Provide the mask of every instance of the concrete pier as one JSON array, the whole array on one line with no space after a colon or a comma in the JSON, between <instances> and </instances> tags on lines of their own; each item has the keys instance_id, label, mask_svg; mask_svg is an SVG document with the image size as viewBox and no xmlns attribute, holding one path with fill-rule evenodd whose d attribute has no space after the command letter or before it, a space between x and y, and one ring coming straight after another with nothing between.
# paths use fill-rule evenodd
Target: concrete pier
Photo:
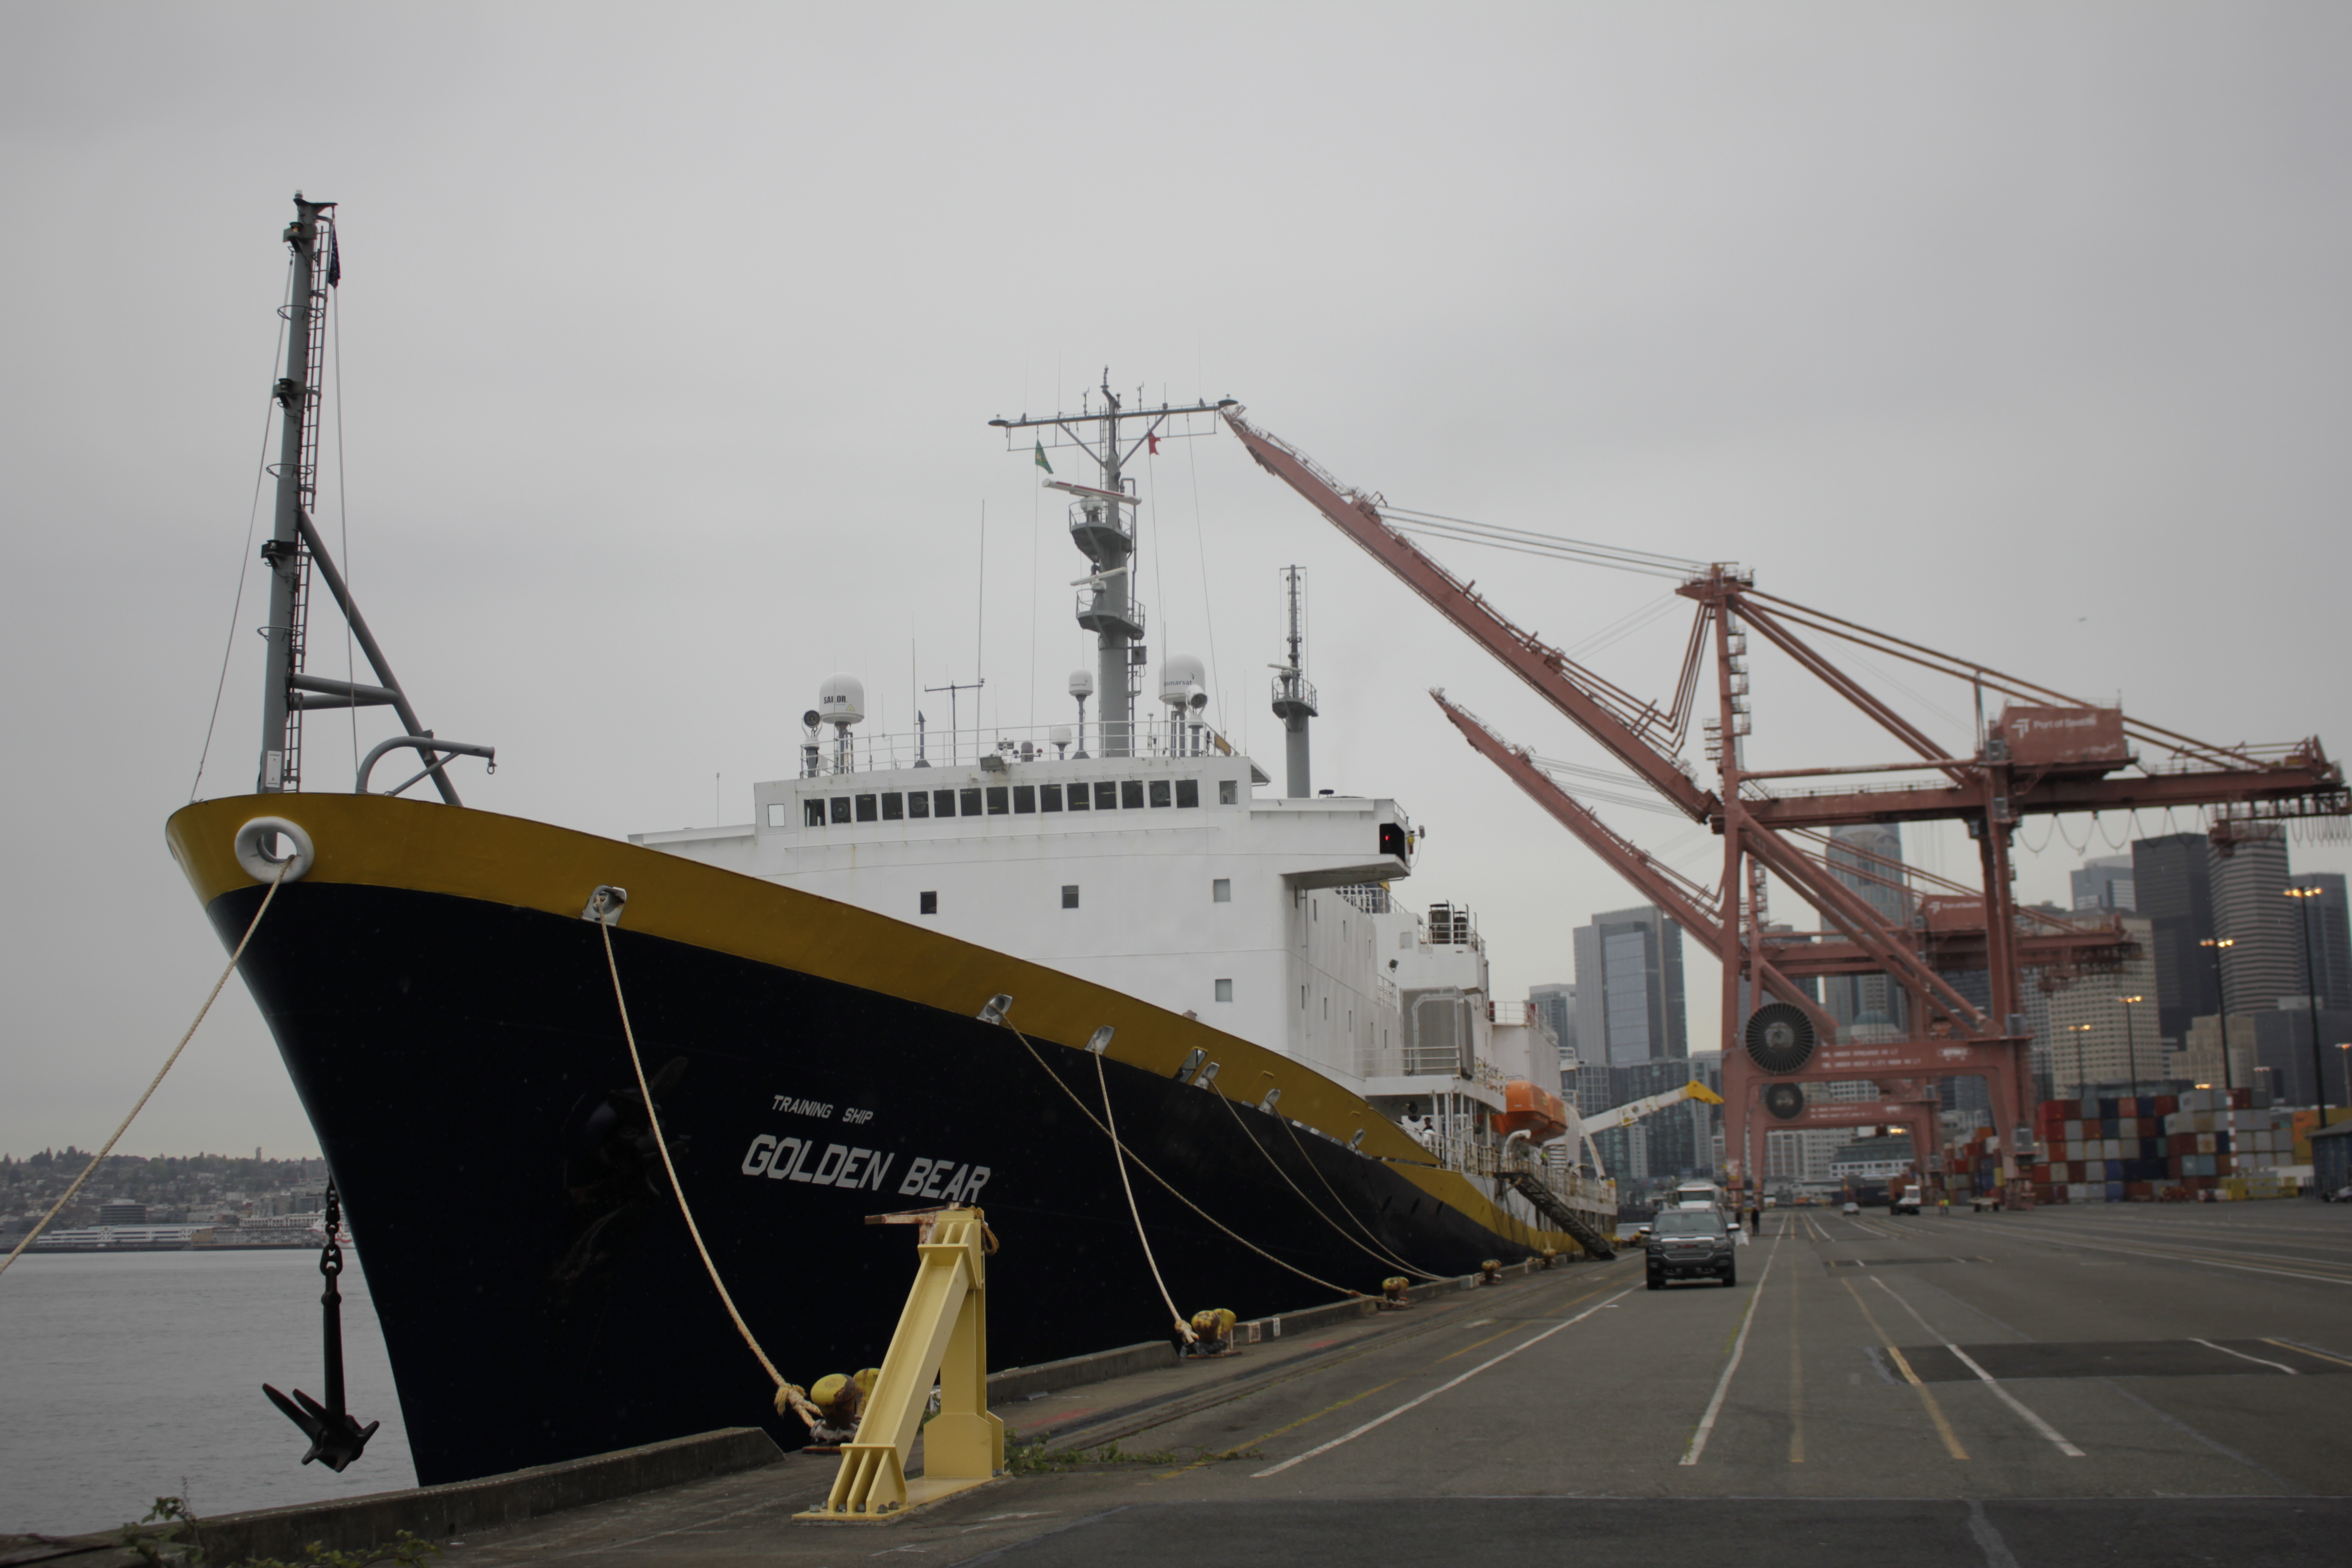
<instances>
[{"instance_id":1,"label":"concrete pier","mask_svg":"<svg viewBox=\"0 0 2352 1568\"><path fill-rule=\"evenodd\" d=\"M808 1455L446 1537L446 1563L462 1568L528 1563L835 1565L900 1554L935 1563L1318 1565L1401 1560L1593 1565L1806 1562L1811 1568L1868 1564L2340 1563L2352 1524L2352 1211L2285 1201L2217 1208L2090 1207L2002 1215L1777 1211L1739 1255L1739 1283L1646 1289L1640 1256L1513 1277L1497 1288L1436 1291L1401 1313L1339 1312L1215 1362L1145 1365L1102 1382L1031 1387L995 1406L1027 1447L1004 1479L890 1525L794 1524L789 1517L825 1492L835 1461Z\"/></svg>"}]
</instances>

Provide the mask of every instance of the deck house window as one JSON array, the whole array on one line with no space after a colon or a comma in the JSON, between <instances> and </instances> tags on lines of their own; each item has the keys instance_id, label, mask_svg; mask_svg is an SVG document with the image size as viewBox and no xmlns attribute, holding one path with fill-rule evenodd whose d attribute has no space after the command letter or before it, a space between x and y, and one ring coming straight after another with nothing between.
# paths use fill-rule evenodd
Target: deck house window
<instances>
[{"instance_id":1,"label":"deck house window","mask_svg":"<svg viewBox=\"0 0 2352 1568\"><path fill-rule=\"evenodd\" d=\"M1230 805L1237 804L1237 781L1231 779L1218 780L1218 803L1222 805Z\"/></svg>"},{"instance_id":2,"label":"deck house window","mask_svg":"<svg viewBox=\"0 0 2352 1568\"><path fill-rule=\"evenodd\" d=\"M1045 813L1057 813L1063 809L1063 786L1057 784L1048 784L1039 786L1039 810Z\"/></svg>"},{"instance_id":3,"label":"deck house window","mask_svg":"<svg viewBox=\"0 0 2352 1568\"><path fill-rule=\"evenodd\" d=\"M878 820L878 808L877 796L873 795L862 795L856 797L856 817L858 822L871 822Z\"/></svg>"},{"instance_id":4,"label":"deck house window","mask_svg":"<svg viewBox=\"0 0 2352 1568\"><path fill-rule=\"evenodd\" d=\"M1150 804L1151 807L1160 808L1169 807L1171 804L1171 782L1163 779L1150 780Z\"/></svg>"},{"instance_id":5,"label":"deck house window","mask_svg":"<svg viewBox=\"0 0 2352 1568\"><path fill-rule=\"evenodd\" d=\"M1036 791L1034 785L1023 784L1013 786L1013 808L1015 815L1036 814Z\"/></svg>"},{"instance_id":6,"label":"deck house window","mask_svg":"<svg viewBox=\"0 0 2352 1568\"><path fill-rule=\"evenodd\" d=\"M938 911L938 893L934 890L925 890L919 894L919 912L925 915L935 915Z\"/></svg>"},{"instance_id":7,"label":"deck house window","mask_svg":"<svg viewBox=\"0 0 2352 1568\"><path fill-rule=\"evenodd\" d=\"M1175 781L1175 803L1178 808L1197 808L1200 803L1199 780L1186 778Z\"/></svg>"},{"instance_id":8,"label":"deck house window","mask_svg":"<svg viewBox=\"0 0 2352 1568\"><path fill-rule=\"evenodd\" d=\"M908 793L907 799L908 811L909 818L928 818L930 814L930 797L928 792L917 791Z\"/></svg>"},{"instance_id":9,"label":"deck house window","mask_svg":"<svg viewBox=\"0 0 2352 1568\"><path fill-rule=\"evenodd\" d=\"M820 798L803 801L804 814L804 826L818 827L825 825L825 802Z\"/></svg>"},{"instance_id":10,"label":"deck house window","mask_svg":"<svg viewBox=\"0 0 2352 1568\"><path fill-rule=\"evenodd\" d=\"M1100 782L1093 785L1095 808L1102 810L1116 810L1118 805L1118 785L1112 782Z\"/></svg>"},{"instance_id":11,"label":"deck house window","mask_svg":"<svg viewBox=\"0 0 2352 1568\"><path fill-rule=\"evenodd\" d=\"M898 792L888 792L881 795L881 818L886 821L903 820L905 816L905 796Z\"/></svg>"},{"instance_id":12,"label":"deck house window","mask_svg":"<svg viewBox=\"0 0 2352 1568\"><path fill-rule=\"evenodd\" d=\"M986 814L991 816L1008 814L1008 785L986 786Z\"/></svg>"},{"instance_id":13,"label":"deck house window","mask_svg":"<svg viewBox=\"0 0 2352 1568\"><path fill-rule=\"evenodd\" d=\"M1119 804L1122 809L1142 809L1144 805L1143 784L1141 781L1129 780L1119 783Z\"/></svg>"},{"instance_id":14,"label":"deck house window","mask_svg":"<svg viewBox=\"0 0 2352 1568\"><path fill-rule=\"evenodd\" d=\"M852 800L848 797L831 797L831 821L835 824L846 824L852 821Z\"/></svg>"},{"instance_id":15,"label":"deck house window","mask_svg":"<svg viewBox=\"0 0 2352 1568\"><path fill-rule=\"evenodd\" d=\"M1232 900L1232 890L1231 879L1213 879L1213 902L1221 903L1230 903Z\"/></svg>"},{"instance_id":16,"label":"deck house window","mask_svg":"<svg viewBox=\"0 0 2352 1568\"><path fill-rule=\"evenodd\" d=\"M961 814L967 816L977 816L982 814L982 790L977 787L961 790Z\"/></svg>"},{"instance_id":17,"label":"deck house window","mask_svg":"<svg viewBox=\"0 0 2352 1568\"><path fill-rule=\"evenodd\" d=\"M933 814L935 817L947 818L956 816L957 793L954 789L940 789L933 791Z\"/></svg>"},{"instance_id":18,"label":"deck house window","mask_svg":"<svg viewBox=\"0 0 2352 1568\"><path fill-rule=\"evenodd\" d=\"M1066 910L1075 910L1079 908L1079 885L1062 885L1061 889L1061 907Z\"/></svg>"}]
</instances>

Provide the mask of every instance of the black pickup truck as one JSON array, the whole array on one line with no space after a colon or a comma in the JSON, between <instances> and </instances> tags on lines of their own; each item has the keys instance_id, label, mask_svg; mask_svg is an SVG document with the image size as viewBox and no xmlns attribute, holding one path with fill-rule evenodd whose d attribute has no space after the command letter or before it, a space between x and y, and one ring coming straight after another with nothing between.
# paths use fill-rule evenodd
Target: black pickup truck
<instances>
[{"instance_id":1,"label":"black pickup truck","mask_svg":"<svg viewBox=\"0 0 2352 1568\"><path fill-rule=\"evenodd\" d=\"M1685 1209L1661 1209L1654 1217L1645 1245L1647 1286L1658 1290L1672 1279L1709 1279L1736 1287L1735 1242L1721 1210L1696 1207Z\"/></svg>"}]
</instances>

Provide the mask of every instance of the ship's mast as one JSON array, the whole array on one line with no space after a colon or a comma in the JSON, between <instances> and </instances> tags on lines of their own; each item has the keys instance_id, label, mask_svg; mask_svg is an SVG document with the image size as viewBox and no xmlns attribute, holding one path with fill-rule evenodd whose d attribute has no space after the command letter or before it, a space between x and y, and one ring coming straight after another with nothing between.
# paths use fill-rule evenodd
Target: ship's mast
<instances>
[{"instance_id":1,"label":"ship's mast","mask_svg":"<svg viewBox=\"0 0 2352 1568\"><path fill-rule=\"evenodd\" d=\"M1107 369L1099 390L1104 403L1099 413L1082 405L1082 413L992 420L990 425L1009 432L1049 426L1056 433L1051 447L1076 447L1096 465L1097 483L1089 486L1055 478L1045 483L1074 497L1068 518L1073 542L1091 563L1092 573L1074 584L1084 589L1075 609L1078 625L1097 634L1099 755L1124 757L1134 753L1134 704L1145 657L1145 614L1134 585L1139 528L1138 500L1124 470L1138 450L1166 437L1210 433L1192 428L1190 416L1212 415L1233 401L1129 409L1108 387ZM1047 442L1041 434L1033 447L1040 467L1047 467Z\"/></svg>"},{"instance_id":2,"label":"ship's mast","mask_svg":"<svg viewBox=\"0 0 2352 1568\"><path fill-rule=\"evenodd\" d=\"M272 389L282 413L279 458L270 468L277 480L272 532L259 551L271 574L264 681L258 793L293 792L300 787L302 714L306 710L390 707L401 731L375 746L356 770L354 789L367 794L372 767L391 750L414 751L422 771L383 794L397 795L428 777L447 805L461 804L445 764L457 755L478 756L494 764L494 747L438 739L422 724L315 525L321 365L328 294L341 280L331 202L311 202L296 193L297 217L283 232L292 258L286 371ZM367 659L380 685L312 675L304 671L305 642L314 568L343 616L356 650Z\"/></svg>"},{"instance_id":3,"label":"ship's mast","mask_svg":"<svg viewBox=\"0 0 2352 1568\"><path fill-rule=\"evenodd\" d=\"M331 247L331 202L310 202L296 193L297 216L283 234L292 254L286 370L273 390L282 414L272 533L260 551L271 574L261 731L261 752L257 788L260 793L292 792L299 786L301 710L292 681L302 672L310 564L300 525L315 497L320 392L317 371L321 355L328 281L320 265L321 240Z\"/></svg>"},{"instance_id":4,"label":"ship's mast","mask_svg":"<svg viewBox=\"0 0 2352 1568\"><path fill-rule=\"evenodd\" d=\"M1316 689L1307 679L1303 657L1304 629L1304 568L1295 565L1282 569L1286 591L1287 664L1276 666L1272 710L1286 726L1286 796L1305 799L1312 795L1309 722L1318 712Z\"/></svg>"}]
</instances>

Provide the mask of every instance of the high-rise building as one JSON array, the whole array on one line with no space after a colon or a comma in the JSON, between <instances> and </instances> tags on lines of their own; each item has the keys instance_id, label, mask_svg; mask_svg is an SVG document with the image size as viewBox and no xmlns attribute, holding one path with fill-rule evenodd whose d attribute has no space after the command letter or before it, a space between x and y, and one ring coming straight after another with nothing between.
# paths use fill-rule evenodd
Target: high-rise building
<instances>
[{"instance_id":1,"label":"high-rise building","mask_svg":"<svg viewBox=\"0 0 2352 1568\"><path fill-rule=\"evenodd\" d=\"M1601 914L1574 931L1576 1037L1580 1061L1616 1066L1688 1056L1681 928L1653 906Z\"/></svg>"},{"instance_id":2,"label":"high-rise building","mask_svg":"<svg viewBox=\"0 0 2352 1568\"><path fill-rule=\"evenodd\" d=\"M1903 867L1903 850L1898 828L1895 825L1864 824L1832 827L1826 859L1833 873L1892 926L1908 926L1912 901ZM1841 1028L1891 1026L1899 1032L1907 1028L1907 997L1890 975L1878 973L1827 977L1823 983L1822 1004Z\"/></svg>"},{"instance_id":3,"label":"high-rise building","mask_svg":"<svg viewBox=\"0 0 2352 1568\"><path fill-rule=\"evenodd\" d=\"M1579 1059L1576 1023L1576 987L1571 984L1548 983L1532 985L1529 989L1529 1004L1549 1026L1559 1045L1564 1067Z\"/></svg>"},{"instance_id":4,"label":"high-rise building","mask_svg":"<svg viewBox=\"0 0 2352 1568\"><path fill-rule=\"evenodd\" d=\"M2296 933L2299 942L2307 937L2309 944L2308 972L2304 980L2305 990L2319 996L2322 1010L2352 1011L2352 910L2347 909L2347 879L2342 874L2305 872L2291 879L2294 887L2320 889L2319 896L2296 910L2298 921L2308 920L2307 931L2299 925Z\"/></svg>"},{"instance_id":5,"label":"high-rise building","mask_svg":"<svg viewBox=\"0 0 2352 1568\"><path fill-rule=\"evenodd\" d=\"M2088 973L2047 994L2050 1026L2048 1060L2055 1098L2071 1099L2102 1091L2104 1086L2158 1082L2168 1077L2169 1051L2180 1042L2161 1036L2150 917L2125 914L2122 923L2126 936L2138 944L2139 953L2114 972Z\"/></svg>"},{"instance_id":6,"label":"high-rise building","mask_svg":"<svg viewBox=\"0 0 2352 1568\"><path fill-rule=\"evenodd\" d=\"M2231 943L2223 953L2222 978L2225 1008L2231 1013L2252 1013L2296 1005L2286 1000L2304 996L2303 933L2297 902L2284 896L2291 880L2284 834L2274 829L2263 837L2239 838L2229 855L2214 854L2210 872L2217 934Z\"/></svg>"},{"instance_id":7,"label":"high-rise building","mask_svg":"<svg viewBox=\"0 0 2352 1568\"><path fill-rule=\"evenodd\" d=\"M2128 911L2135 910L2134 859L2130 854L2092 858L2070 875L2073 907L2077 911Z\"/></svg>"},{"instance_id":8,"label":"high-rise building","mask_svg":"<svg viewBox=\"0 0 2352 1568\"><path fill-rule=\"evenodd\" d=\"M2135 910L2149 921L2159 1034L2177 1041L2186 1040L2191 1018L2220 1015L2221 1004L2214 951L2200 944L2215 937L2209 840L2202 834L2189 833L2137 840L2132 845Z\"/></svg>"}]
</instances>

